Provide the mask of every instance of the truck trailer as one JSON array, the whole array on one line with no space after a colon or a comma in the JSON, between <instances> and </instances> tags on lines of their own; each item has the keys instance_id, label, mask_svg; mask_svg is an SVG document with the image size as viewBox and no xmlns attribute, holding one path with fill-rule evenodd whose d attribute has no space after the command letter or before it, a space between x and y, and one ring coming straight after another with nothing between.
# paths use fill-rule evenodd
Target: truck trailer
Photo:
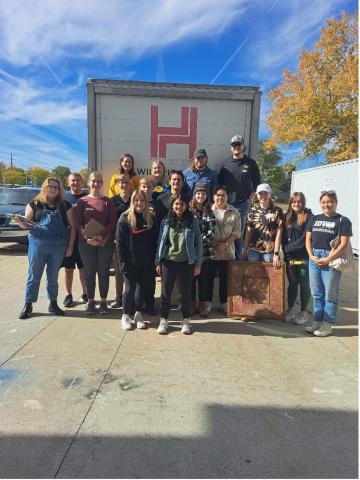
<instances>
[{"instance_id":1,"label":"truck trailer","mask_svg":"<svg viewBox=\"0 0 360 480\"><path fill-rule=\"evenodd\" d=\"M291 193L302 191L306 198L307 206L312 209L314 214L321 214L319 199L321 191L328 190L336 190L338 201L337 211L351 220L353 236L351 240L354 253L358 255L359 247L358 239L359 195L359 163L358 159L329 164L307 169L292 171Z\"/></svg>"},{"instance_id":2,"label":"truck trailer","mask_svg":"<svg viewBox=\"0 0 360 480\"><path fill-rule=\"evenodd\" d=\"M151 160L158 159L163 161L168 171L187 168L196 148L205 148L208 155L208 166L216 171L221 161L230 155L230 138L237 133L244 137L248 155L256 160L257 155L261 91L257 87L167 83L114 80L88 79L87 84L88 151L90 171L101 171L104 179L104 193L106 193L111 176L119 171L119 158L125 153L131 153L135 159L135 170L140 175L150 175Z\"/></svg>"}]
</instances>

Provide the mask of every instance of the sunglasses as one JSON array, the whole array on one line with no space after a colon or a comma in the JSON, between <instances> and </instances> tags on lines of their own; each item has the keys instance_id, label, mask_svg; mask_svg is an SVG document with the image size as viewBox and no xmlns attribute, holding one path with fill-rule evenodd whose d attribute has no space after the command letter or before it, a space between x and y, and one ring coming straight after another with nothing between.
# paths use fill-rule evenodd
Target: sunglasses
<instances>
[{"instance_id":1,"label":"sunglasses","mask_svg":"<svg viewBox=\"0 0 360 480\"><path fill-rule=\"evenodd\" d=\"M336 193L335 190L323 190L322 192L321 190L321 195L326 194L334 194Z\"/></svg>"},{"instance_id":2,"label":"sunglasses","mask_svg":"<svg viewBox=\"0 0 360 480\"><path fill-rule=\"evenodd\" d=\"M243 144L240 142L234 142L230 144L232 145L230 146L235 147L239 147Z\"/></svg>"}]
</instances>

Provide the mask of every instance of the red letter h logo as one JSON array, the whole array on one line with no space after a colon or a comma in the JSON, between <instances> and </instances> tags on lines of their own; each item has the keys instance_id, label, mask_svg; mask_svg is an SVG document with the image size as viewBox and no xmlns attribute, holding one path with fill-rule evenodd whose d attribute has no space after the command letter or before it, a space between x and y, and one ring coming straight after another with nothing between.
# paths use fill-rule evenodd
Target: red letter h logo
<instances>
[{"instance_id":1,"label":"red letter h logo","mask_svg":"<svg viewBox=\"0 0 360 480\"><path fill-rule=\"evenodd\" d=\"M188 145L188 159L192 158L196 147L197 137L197 107L181 107L181 127L169 127L159 126L158 115L158 106L151 105L151 158L166 158L166 148L167 144L183 144Z\"/></svg>"}]
</instances>

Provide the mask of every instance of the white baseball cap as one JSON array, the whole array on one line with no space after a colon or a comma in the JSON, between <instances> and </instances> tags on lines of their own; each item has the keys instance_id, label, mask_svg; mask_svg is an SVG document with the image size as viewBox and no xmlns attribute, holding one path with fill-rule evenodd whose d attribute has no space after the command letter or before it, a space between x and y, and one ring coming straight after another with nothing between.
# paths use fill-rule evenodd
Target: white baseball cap
<instances>
[{"instance_id":1,"label":"white baseball cap","mask_svg":"<svg viewBox=\"0 0 360 480\"><path fill-rule=\"evenodd\" d=\"M264 192L272 193L271 187L266 183L262 183L257 186L256 193Z\"/></svg>"}]
</instances>

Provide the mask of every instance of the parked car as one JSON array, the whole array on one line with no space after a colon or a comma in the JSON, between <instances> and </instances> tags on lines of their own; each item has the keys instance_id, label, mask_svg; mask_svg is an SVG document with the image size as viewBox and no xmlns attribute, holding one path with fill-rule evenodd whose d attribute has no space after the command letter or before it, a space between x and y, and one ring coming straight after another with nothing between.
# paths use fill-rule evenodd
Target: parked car
<instances>
[{"instance_id":1,"label":"parked car","mask_svg":"<svg viewBox=\"0 0 360 480\"><path fill-rule=\"evenodd\" d=\"M17 214L24 215L26 205L40 192L40 188L26 187L19 187L11 188L1 187L0 194L0 242L8 242L27 243L28 231L19 227L7 214Z\"/></svg>"}]
</instances>

